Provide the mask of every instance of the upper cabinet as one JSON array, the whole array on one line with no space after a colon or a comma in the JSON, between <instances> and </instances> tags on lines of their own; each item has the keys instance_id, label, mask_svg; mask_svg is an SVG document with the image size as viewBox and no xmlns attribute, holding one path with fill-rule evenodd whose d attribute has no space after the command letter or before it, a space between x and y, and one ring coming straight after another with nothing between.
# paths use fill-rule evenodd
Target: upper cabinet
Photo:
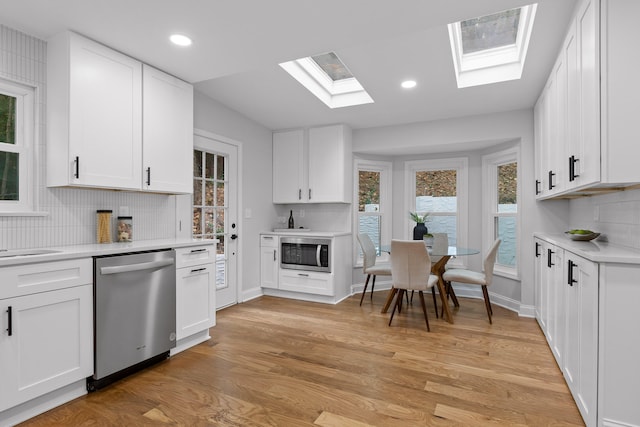
<instances>
[{"instance_id":1,"label":"upper cabinet","mask_svg":"<svg viewBox=\"0 0 640 427\"><path fill-rule=\"evenodd\" d=\"M167 193L191 193L191 159L193 143L193 92L191 86L127 56L72 32L64 32L48 40L47 79L47 186L64 186L153 191Z\"/></svg>"},{"instance_id":2,"label":"upper cabinet","mask_svg":"<svg viewBox=\"0 0 640 427\"><path fill-rule=\"evenodd\" d=\"M285 204L304 203L351 203L351 178L352 170L351 165L352 153L351 130L342 124L322 127L278 132L273 133L273 202Z\"/></svg>"},{"instance_id":3,"label":"upper cabinet","mask_svg":"<svg viewBox=\"0 0 640 427\"><path fill-rule=\"evenodd\" d=\"M143 150L142 154L143 168L143 189L150 191L176 193L192 193L193 161L193 90L192 85L144 64L143 69Z\"/></svg>"},{"instance_id":4,"label":"upper cabinet","mask_svg":"<svg viewBox=\"0 0 640 427\"><path fill-rule=\"evenodd\" d=\"M636 64L640 67L640 59L635 52L634 40L640 38L640 29L631 22L631 17L640 12L640 3L605 0L582 0L577 7L558 58L534 110L536 139L536 194L538 198L565 197L600 194L604 191L615 191L640 183L640 172L634 163L640 151L637 141L640 136L640 131L634 122L632 102L640 96L640 81L632 74Z\"/></svg>"}]
</instances>

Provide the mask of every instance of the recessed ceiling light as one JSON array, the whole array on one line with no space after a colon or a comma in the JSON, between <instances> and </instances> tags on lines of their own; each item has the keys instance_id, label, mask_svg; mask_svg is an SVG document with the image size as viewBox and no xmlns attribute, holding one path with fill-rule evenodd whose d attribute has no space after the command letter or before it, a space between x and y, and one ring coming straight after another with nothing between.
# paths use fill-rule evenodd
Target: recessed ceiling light
<instances>
[{"instance_id":1,"label":"recessed ceiling light","mask_svg":"<svg viewBox=\"0 0 640 427\"><path fill-rule=\"evenodd\" d=\"M171 42L179 46L189 46L192 44L192 40L188 37L184 35L180 34L174 34L170 36L170 38Z\"/></svg>"},{"instance_id":2,"label":"recessed ceiling light","mask_svg":"<svg viewBox=\"0 0 640 427\"><path fill-rule=\"evenodd\" d=\"M403 81L401 84L402 87L407 89L412 88L413 88L417 85L416 81L410 80L406 80L408 81Z\"/></svg>"}]
</instances>

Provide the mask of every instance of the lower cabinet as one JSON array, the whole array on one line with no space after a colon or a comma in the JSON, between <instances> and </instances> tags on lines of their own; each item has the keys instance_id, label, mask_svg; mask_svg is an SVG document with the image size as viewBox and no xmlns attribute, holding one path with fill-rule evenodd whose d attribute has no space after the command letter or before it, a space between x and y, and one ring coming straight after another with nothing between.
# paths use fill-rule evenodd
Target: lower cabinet
<instances>
[{"instance_id":1,"label":"lower cabinet","mask_svg":"<svg viewBox=\"0 0 640 427\"><path fill-rule=\"evenodd\" d=\"M261 243L260 250L260 280L262 288L278 289L279 262L279 240L278 236L272 235L261 235L260 238Z\"/></svg>"},{"instance_id":2,"label":"lower cabinet","mask_svg":"<svg viewBox=\"0 0 640 427\"><path fill-rule=\"evenodd\" d=\"M587 426L640 426L640 406L637 401L637 387L640 382L640 341L634 338L635 327L640 321L636 303L640 300L640 287L637 282L640 272L640 257L637 264L592 261L580 255L580 246L570 243L565 247L535 237L536 248L535 275L535 307L536 317L545 335L584 421Z\"/></svg>"},{"instance_id":3,"label":"lower cabinet","mask_svg":"<svg viewBox=\"0 0 640 427\"><path fill-rule=\"evenodd\" d=\"M279 277L279 290L331 296L335 295L334 286L334 276L330 273L325 273L308 271L290 270L281 269Z\"/></svg>"},{"instance_id":4,"label":"lower cabinet","mask_svg":"<svg viewBox=\"0 0 640 427\"><path fill-rule=\"evenodd\" d=\"M176 330L177 340L176 349L170 353L174 354L200 342L204 341L210 338L208 330L216 324L215 279L215 245L209 245L175 249L176 255Z\"/></svg>"},{"instance_id":5,"label":"lower cabinet","mask_svg":"<svg viewBox=\"0 0 640 427\"><path fill-rule=\"evenodd\" d=\"M93 302L92 259L68 261L33 264L16 267L0 267L0 316L0 425L4 425L6 416L13 415L4 411L84 379L93 374Z\"/></svg>"}]
</instances>

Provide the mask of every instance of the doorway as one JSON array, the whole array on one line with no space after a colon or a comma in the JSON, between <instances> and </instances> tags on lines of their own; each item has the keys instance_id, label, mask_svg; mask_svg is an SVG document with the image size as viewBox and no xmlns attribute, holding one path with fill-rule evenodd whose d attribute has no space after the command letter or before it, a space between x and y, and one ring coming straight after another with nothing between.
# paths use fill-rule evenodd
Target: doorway
<instances>
[{"instance_id":1,"label":"doorway","mask_svg":"<svg viewBox=\"0 0 640 427\"><path fill-rule=\"evenodd\" d=\"M216 310L238 303L238 232L239 228L238 217L238 145L223 141L215 135L202 131L195 131L194 136L194 182L192 234L194 238L218 239L216 259L216 274L215 278L216 294Z\"/></svg>"}]
</instances>

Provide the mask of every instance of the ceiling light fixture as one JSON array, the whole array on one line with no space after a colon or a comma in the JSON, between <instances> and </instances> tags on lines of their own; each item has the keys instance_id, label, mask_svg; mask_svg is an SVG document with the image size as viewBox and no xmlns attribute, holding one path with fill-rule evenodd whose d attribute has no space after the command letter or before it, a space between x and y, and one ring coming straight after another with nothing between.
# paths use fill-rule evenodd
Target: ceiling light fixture
<instances>
[{"instance_id":1,"label":"ceiling light fixture","mask_svg":"<svg viewBox=\"0 0 640 427\"><path fill-rule=\"evenodd\" d=\"M408 81L403 81L401 84L402 87L406 89L414 88L417 84L416 81L410 80L406 80Z\"/></svg>"},{"instance_id":2,"label":"ceiling light fixture","mask_svg":"<svg viewBox=\"0 0 640 427\"><path fill-rule=\"evenodd\" d=\"M180 34L174 34L170 36L170 41L176 45L181 46L189 46L192 44L192 40L188 37L184 35Z\"/></svg>"}]
</instances>

